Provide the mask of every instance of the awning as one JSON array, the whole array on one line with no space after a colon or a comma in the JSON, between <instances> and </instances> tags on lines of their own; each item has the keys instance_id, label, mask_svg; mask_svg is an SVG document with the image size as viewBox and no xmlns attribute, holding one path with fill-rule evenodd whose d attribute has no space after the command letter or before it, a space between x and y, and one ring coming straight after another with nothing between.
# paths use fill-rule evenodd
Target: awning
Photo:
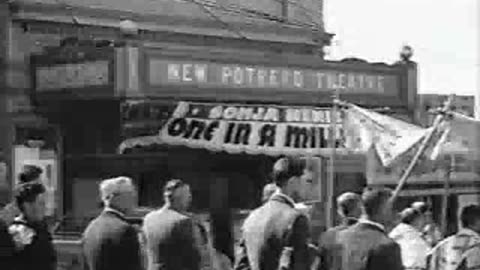
<instances>
[{"instance_id":1,"label":"awning","mask_svg":"<svg viewBox=\"0 0 480 270\"><path fill-rule=\"evenodd\" d=\"M222 104L187 102L179 102L175 110L166 123L160 129L157 134L126 139L119 147L119 152L122 153L129 148L147 146L154 144L178 145L209 150L214 152L223 151L234 154L241 153L270 155L268 156L291 155L330 155L332 151L329 147L330 128L332 117L330 108L292 107L269 105ZM337 135L339 148L337 150L339 154L350 153L343 145L343 136L340 113L336 117L338 125Z\"/></svg>"}]
</instances>

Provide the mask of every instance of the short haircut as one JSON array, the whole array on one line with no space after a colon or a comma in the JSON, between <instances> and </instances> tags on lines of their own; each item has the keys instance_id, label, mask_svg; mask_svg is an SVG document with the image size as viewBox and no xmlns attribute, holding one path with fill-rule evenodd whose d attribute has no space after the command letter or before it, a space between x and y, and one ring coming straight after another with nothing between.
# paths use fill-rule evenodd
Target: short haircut
<instances>
[{"instance_id":1,"label":"short haircut","mask_svg":"<svg viewBox=\"0 0 480 270\"><path fill-rule=\"evenodd\" d=\"M172 196L175 191L180 188L187 185L185 182L179 179L171 179L173 180L169 180L165 185L163 190L164 194L164 197L171 199Z\"/></svg>"},{"instance_id":2,"label":"short haircut","mask_svg":"<svg viewBox=\"0 0 480 270\"><path fill-rule=\"evenodd\" d=\"M337 207L338 211L346 217L349 217L355 209L359 208L362 200L360 195L352 192L346 192L337 197Z\"/></svg>"},{"instance_id":3,"label":"short haircut","mask_svg":"<svg viewBox=\"0 0 480 270\"><path fill-rule=\"evenodd\" d=\"M422 214L423 214L431 210L429 205L427 203L420 201L418 201L411 204L411 208L415 209L421 213Z\"/></svg>"},{"instance_id":4,"label":"short haircut","mask_svg":"<svg viewBox=\"0 0 480 270\"><path fill-rule=\"evenodd\" d=\"M480 220L480 206L478 205L468 205L462 209L460 217L461 221L463 227L467 227L467 228L473 225L479 218Z\"/></svg>"},{"instance_id":5,"label":"short haircut","mask_svg":"<svg viewBox=\"0 0 480 270\"><path fill-rule=\"evenodd\" d=\"M410 207L405 209L400 213L400 218L402 223L409 224L411 224L419 217L424 213L427 211L423 212L415 208Z\"/></svg>"},{"instance_id":6,"label":"short haircut","mask_svg":"<svg viewBox=\"0 0 480 270\"><path fill-rule=\"evenodd\" d=\"M383 206L390 198L392 195L392 190L387 188L381 187L368 187L363 190L362 199L365 211L366 214L370 216L376 215Z\"/></svg>"},{"instance_id":7,"label":"short haircut","mask_svg":"<svg viewBox=\"0 0 480 270\"><path fill-rule=\"evenodd\" d=\"M274 165L272 174L273 176L273 180L277 186L282 186L286 184L290 178L295 177L301 176L307 167L307 161L305 158L293 157L283 157L276 161Z\"/></svg>"},{"instance_id":8,"label":"short haircut","mask_svg":"<svg viewBox=\"0 0 480 270\"><path fill-rule=\"evenodd\" d=\"M18 177L19 183L20 184L22 184L34 181L38 179L41 175L43 172L43 170L39 167L35 165L24 165Z\"/></svg>"},{"instance_id":9,"label":"short haircut","mask_svg":"<svg viewBox=\"0 0 480 270\"><path fill-rule=\"evenodd\" d=\"M131 178L123 176L119 176L121 177L117 177L103 180L99 185L99 190L102 200L106 199L112 196L123 192L129 188L133 186L133 182Z\"/></svg>"},{"instance_id":10,"label":"short haircut","mask_svg":"<svg viewBox=\"0 0 480 270\"><path fill-rule=\"evenodd\" d=\"M45 187L42 183L33 181L35 182L29 182L22 184L18 185L15 189L15 201L20 210L23 210L23 204L26 203L31 203L35 201L39 195L44 193L46 192L46 188Z\"/></svg>"}]
</instances>

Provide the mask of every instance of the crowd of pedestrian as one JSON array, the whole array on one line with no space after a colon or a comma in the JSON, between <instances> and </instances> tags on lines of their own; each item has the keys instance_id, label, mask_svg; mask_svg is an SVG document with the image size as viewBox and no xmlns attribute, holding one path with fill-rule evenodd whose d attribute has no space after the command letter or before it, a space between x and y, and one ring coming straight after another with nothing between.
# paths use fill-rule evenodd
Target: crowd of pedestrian
<instances>
[{"instance_id":1,"label":"crowd of pedestrian","mask_svg":"<svg viewBox=\"0 0 480 270\"><path fill-rule=\"evenodd\" d=\"M181 180L175 179L168 181L163 189L164 205L146 215L140 227L129 222L127 217L137 205L137 190L131 178L119 177L103 180L98 187L104 208L100 215L91 221L83 233L82 248L86 266L91 270L197 270L201 269L224 270L308 270L374 270L378 269L399 270L469 270L480 269L480 205L470 205L462 209L460 216L462 228L455 234L442 240L436 234L426 233L432 229L431 208L424 202L415 202L399 213L400 223L391 225L397 218L393 206L392 191L386 188L366 188L362 194L347 192L337 197L337 210L342 222L337 226L329 229L313 240L310 234L310 220L304 204L298 203L306 183L305 178L311 176L305 158L281 158L275 162L272 172L273 182L264 187L262 205L251 212L244 222L236 255L227 246L231 239L227 239L224 246L214 243L215 235L188 212L192 199L189 185ZM51 234L45 222L45 198L46 190L39 178L42 173L40 168L33 166L25 166L20 176L15 192L15 202L2 209L0 223L0 269L31 270L55 270L57 260ZM229 237L217 228L216 237ZM221 212L217 219L222 220Z\"/></svg>"}]
</instances>

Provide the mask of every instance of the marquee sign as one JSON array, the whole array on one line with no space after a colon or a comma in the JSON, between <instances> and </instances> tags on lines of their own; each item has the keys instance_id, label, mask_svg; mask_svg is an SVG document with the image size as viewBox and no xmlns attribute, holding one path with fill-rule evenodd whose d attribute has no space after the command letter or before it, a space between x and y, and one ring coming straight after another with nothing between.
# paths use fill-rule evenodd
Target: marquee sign
<instances>
[{"instance_id":1,"label":"marquee sign","mask_svg":"<svg viewBox=\"0 0 480 270\"><path fill-rule=\"evenodd\" d=\"M37 91L57 90L67 88L80 88L88 86L99 86L108 85L109 81L109 61L94 61L96 62L74 63L52 66L39 67L36 71L37 84L36 87Z\"/></svg>"},{"instance_id":2,"label":"marquee sign","mask_svg":"<svg viewBox=\"0 0 480 270\"><path fill-rule=\"evenodd\" d=\"M359 71L346 64L337 64L341 70L328 68L308 69L286 67L271 67L254 65L232 64L225 64L213 62L201 62L158 59L148 59L148 83L152 86L175 85L192 85L209 87L213 88L217 87L243 89L306 90L324 92L328 93L336 89L340 89L344 93L366 94L399 95L399 75L389 72L380 72L375 69Z\"/></svg>"},{"instance_id":3,"label":"marquee sign","mask_svg":"<svg viewBox=\"0 0 480 270\"><path fill-rule=\"evenodd\" d=\"M160 132L159 140L163 143L174 145L183 145L194 148L202 148L214 151L225 151L231 153L241 153L274 155L319 154L327 149L330 132L331 110L327 108L299 108L272 106L237 105L223 104L211 104L180 102L169 120ZM341 116L336 118L341 122ZM340 129L337 134L342 134ZM339 130L342 125L338 125Z\"/></svg>"}]
</instances>

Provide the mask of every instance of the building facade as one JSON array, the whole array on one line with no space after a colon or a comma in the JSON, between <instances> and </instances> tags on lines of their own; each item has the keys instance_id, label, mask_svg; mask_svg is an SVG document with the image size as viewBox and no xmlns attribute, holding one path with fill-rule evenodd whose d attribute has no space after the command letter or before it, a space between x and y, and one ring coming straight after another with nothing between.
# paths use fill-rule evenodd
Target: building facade
<instances>
[{"instance_id":1,"label":"building facade","mask_svg":"<svg viewBox=\"0 0 480 270\"><path fill-rule=\"evenodd\" d=\"M368 173L364 155L352 155L343 146L341 120L332 109L332 94L338 90L342 99L370 108L389 108L389 113L408 121L413 121L417 94L416 64L412 62L373 63L351 58L336 62L323 60L323 47L328 45L332 35L324 31L321 1L304 1L300 4L289 1L167 1L97 1L67 2L22 0L1 4L2 19L0 29L7 37L0 47L2 59L0 111L0 150L4 176L0 179L4 202L9 201L16 174L23 163L32 163L43 167L50 192L49 211L67 224L63 229L79 233L86 222L100 210L96 185L102 178L120 175L131 176L139 187L139 206L150 208L161 205L161 185L170 178L181 178L191 185L194 195L193 212L206 213L219 206L237 210L250 209L259 205L262 186L269 181L272 163L281 155L312 155L313 181L304 195L318 202L317 220L313 222L317 229L325 226L325 201L328 196L325 184L329 170L327 159L336 148L335 195L347 190L359 191L367 184L375 184L377 177ZM389 181L376 184L394 184L394 177Z\"/></svg>"},{"instance_id":2,"label":"building facade","mask_svg":"<svg viewBox=\"0 0 480 270\"><path fill-rule=\"evenodd\" d=\"M2 131L0 138L0 178L1 202L9 201L9 191L16 171L12 145L23 144L27 141L35 144L35 137L42 137L44 133L56 132L49 128L36 131L37 135L33 135L31 126L43 126L48 125L49 120L35 112L36 108L32 103L30 71L30 55L43 52L52 47L58 47L66 43L64 39L73 37L82 40L108 40L125 41L123 34L132 31L136 34L134 42L166 47L177 46L194 46L205 50L227 48L242 53L249 52L253 47L261 55L280 52L287 54L307 54L321 59L323 55L322 47L328 44L331 35L323 31L322 1L308 1L301 4L293 4L288 1L214 1L176 1L172 2L156 1L133 2L129 1L84 1L80 3L75 1L41 1L19 0L0 3L1 18L0 31L5 38L0 43L1 70L0 75L0 127ZM43 148L53 148L51 141ZM22 137L33 137L28 140ZM42 153L48 156L52 153Z\"/></svg>"},{"instance_id":3,"label":"building facade","mask_svg":"<svg viewBox=\"0 0 480 270\"><path fill-rule=\"evenodd\" d=\"M1 153L4 175L2 179L3 201L9 201L16 175L21 165L28 162L43 166L51 190L50 211L65 219L87 220L99 211L96 185L100 179L120 174L131 176L139 186L141 206L155 207L161 204L160 187L169 178L181 178L190 183L194 192L194 211L205 212L217 204L236 209L249 209L259 204L261 187L268 181L271 166L278 155L316 155L314 183L307 197L324 202L326 197L327 160L333 146L330 126L333 119L342 119L332 115L332 94L338 89L342 99L370 108L390 107L389 113L412 122L416 103L416 64L411 62L400 62L392 65L366 62L359 59L345 59L338 62L324 61L322 50L333 36L323 30L322 6L320 1L304 1L301 6L290 1L269 1L233 3L219 1L177 2L148 1L132 4L128 1L65 2L45 1L41 3L24 0L2 4L2 30L8 38L2 43L1 105ZM343 153L340 127L335 144L337 151L335 194L348 190L360 190L365 184L377 181L376 175L367 173L365 157ZM210 138L210 133L222 134L223 141ZM177 114L184 104L193 109ZM393 184L396 178L377 184ZM228 132L231 120L237 123Z\"/></svg>"}]
</instances>

